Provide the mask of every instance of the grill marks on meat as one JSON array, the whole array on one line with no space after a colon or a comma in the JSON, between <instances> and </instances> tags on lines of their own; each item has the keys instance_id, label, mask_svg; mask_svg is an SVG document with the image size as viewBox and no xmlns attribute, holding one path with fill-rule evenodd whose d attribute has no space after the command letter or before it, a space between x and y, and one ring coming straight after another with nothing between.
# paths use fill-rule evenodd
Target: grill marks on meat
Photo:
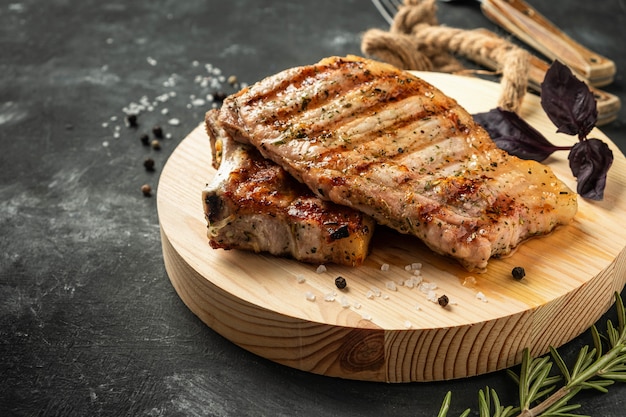
<instances>
[{"instance_id":1,"label":"grill marks on meat","mask_svg":"<svg viewBox=\"0 0 626 417\"><path fill-rule=\"evenodd\" d=\"M545 166L536 162L520 160L499 149L484 130L453 100L425 81L388 65L356 57L336 58L325 59L314 65L286 70L268 78L226 99L219 115L219 122L236 140L253 144L265 157L273 160L322 198L357 209L374 217L378 223L418 236L435 252L454 257L469 270L483 270L490 257L508 254L522 241L529 237L548 233L558 225L568 223L577 211L576 195Z\"/></svg>"},{"instance_id":2,"label":"grill marks on meat","mask_svg":"<svg viewBox=\"0 0 626 417\"><path fill-rule=\"evenodd\" d=\"M217 123L217 110L210 110L206 116L206 127L210 138L214 168L218 169L216 176L203 192L204 211L208 224L209 243L214 248L251 250L257 252L268 252L275 255L292 257L305 262L318 263L330 262L354 266L362 263L368 252L369 243L375 226L373 219L355 210L319 199L304 185L300 183L273 162L262 157L254 147L236 142Z\"/></svg>"}]
</instances>

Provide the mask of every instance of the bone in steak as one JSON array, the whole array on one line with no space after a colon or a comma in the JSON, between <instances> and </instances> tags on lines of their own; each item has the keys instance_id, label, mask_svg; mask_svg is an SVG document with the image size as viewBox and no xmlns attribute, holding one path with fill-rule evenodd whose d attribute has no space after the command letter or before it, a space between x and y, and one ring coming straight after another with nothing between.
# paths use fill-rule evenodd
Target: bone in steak
<instances>
[{"instance_id":1,"label":"bone in steak","mask_svg":"<svg viewBox=\"0 0 626 417\"><path fill-rule=\"evenodd\" d=\"M236 142L216 123L217 110L210 110L206 116L206 127L210 138L214 168L218 169L216 176L202 193L205 215L208 222L209 243L214 248L251 250L257 252L268 252L275 255L289 256L302 261L321 264L330 262L348 265L360 265L366 257L375 224L372 218L358 211L319 199L305 186L297 181L272 161L263 158L254 147Z\"/></svg>"},{"instance_id":2,"label":"bone in steak","mask_svg":"<svg viewBox=\"0 0 626 417\"><path fill-rule=\"evenodd\" d=\"M522 241L529 237L548 233L558 225L570 222L577 210L577 196L553 174L550 168L534 161L521 160L497 148L489 136L457 102L420 78L389 65L357 57L329 57L313 65L289 69L267 78L227 98L219 114L219 122L235 140L252 144L267 158L272 159L322 198L357 209L374 217L377 222L422 239L433 251L453 257L469 270L484 270L490 257L508 254Z\"/></svg>"}]
</instances>

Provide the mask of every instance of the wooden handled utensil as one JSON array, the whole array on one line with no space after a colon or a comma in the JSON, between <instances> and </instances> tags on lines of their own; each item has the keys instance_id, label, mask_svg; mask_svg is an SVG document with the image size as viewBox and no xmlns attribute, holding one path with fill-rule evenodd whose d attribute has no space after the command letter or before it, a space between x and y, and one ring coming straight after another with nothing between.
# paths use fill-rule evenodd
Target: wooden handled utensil
<instances>
[{"instance_id":1,"label":"wooden handled utensil","mask_svg":"<svg viewBox=\"0 0 626 417\"><path fill-rule=\"evenodd\" d=\"M561 39L568 37L544 18L538 18L539 14L521 0L471 0L480 2L483 10L488 17L491 10L503 10L508 11L509 21L514 22L524 21L528 23L518 26L522 31L531 26L530 22L536 21L534 26L542 26L543 30L536 29L537 33L553 33L552 38L556 36L558 40L547 44L553 46L559 44L559 38L566 49L555 48L557 52L567 50L567 43ZM616 96L591 86L591 82L584 74L590 74L592 70L576 70L569 64L576 74L588 84L595 97L597 102L598 118L597 125L601 126L615 120L621 107L620 99ZM595 82L598 86L598 79L603 79L599 84L607 84L612 80L615 69L613 62L587 50L586 58L579 58L579 62L594 64ZM532 55L530 62L531 66L528 76L529 86L540 93L540 87L546 72L550 64ZM371 0L384 18L391 24L398 9L404 5L403 0ZM499 63L484 59L480 63L481 64L494 70L499 68ZM491 36L498 36L484 28L485 33ZM564 64L568 64L561 55L559 58ZM447 2L468 0L440 0ZM577 50L585 50L579 44ZM524 39L531 37L530 31ZM569 39L572 44L577 45L574 41ZM553 30L547 30L550 26ZM503 16L504 12L498 15Z\"/></svg>"},{"instance_id":2,"label":"wooden handled utensil","mask_svg":"<svg viewBox=\"0 0 626 417\"><path fill-rule=\"evenodd\" d=\"M617 118L621 105L619 97L591 86L588 86L596 99L596 103L598 114L598 119L596 123L599 127L613 121ZM530 59L530 66L528 76L529 87L537 92L541 92L541 84L550 65L549 63L531 54ZM479 63L496 71L500 66L500 64L487 58L481 58ZM486 29L478 29L487 36L497 37L496 34Z\"/></svg>"},{"instance_id":3,"label":"wooden handled utensil","mask_svg":"<svg viewBox=\"0 0 626 417\"><path fill-rule=\"evenodd\" d=\"M582 46L567 35L523 0L470 0L480 3L483 14L491 20L516 36L552 60L557 59L568 66L589 84L596 87L610 84L613 80L616 72L616 68L614 62ZM380 12L383 17L391 24L398 9L404 5L403 0L372 0L372 2ZM445 2L456 2L469 0L439 0Z\"/></svg>"},{"instance_id":4,"label":"wooden handled utensil","mask_svg":"<svg viewBox=\"0 0 626 417\"><path fill-rule=\"evenodd\" d=\"M480 2L482 10L485 16L517 37L550 59L558 59L584 78L593 86L602 86L610 84L613 80L616 70L614 62L582 46L563 32L552 23L524 1L520 0L471 0ZM457 0L442 0L446 1L459 1Z\"/></svg>"}]
</instances>

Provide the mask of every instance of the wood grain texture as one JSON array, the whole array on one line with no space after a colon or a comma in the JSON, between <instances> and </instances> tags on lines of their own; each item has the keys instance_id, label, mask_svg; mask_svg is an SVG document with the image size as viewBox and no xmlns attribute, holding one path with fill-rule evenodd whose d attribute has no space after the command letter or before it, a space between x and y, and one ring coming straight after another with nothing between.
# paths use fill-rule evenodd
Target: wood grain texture
<instances>
[{"instance_id":1,"label":"wood grain texture","mask_svg":"<svg viewBox=\"0 0 626 417\"><path fill-rule=\"evenodd\" d=\"M371 253L363 266L355 268L326 264L327 272L317 273L317 266L261 254L210 249L208 242L200 192L215 173L210 165L210 147L203 126L199 126L183 140L164 166L156 194L165 266L172 284L183 301L203 322L234 343L266 359L309 372L342 378L391 382L428 381L468 377L517 365L526 346L533 355L544 354L550 346L560 346L586 330L614 303L614 293L621 290L626 282L626 195L626 160L617 147L597 129L590 135L607 141L616 158L608 177L604 202L591 202L579 198L579 212L571 225L559 228L549 236L528 241L508 258L491 260L486 274L470 274L452 260L433 254L419 240L382 228L376 230ZM471 114L495 107L500 85L483 80L435 73L417 73L459 101ZM543 113L537 97L528 95L520 113L555 144L572 144L575 138L559 134ZM445 309L430 300L420 288L401 284L416 274L404 268L413 263L422 263L421 274L423 281L433 285L436 296L447 295L451 302ZM566 151L544 161L574 190L575 182L568 167ZM527 276L519 282L510 277L514 266L524 266ZM346 290L337 290L333 280L340 274L349 282ZM315 294L315 301L308 301L306 293ZM388 271L380 270L383 263L390 266ZM298 282L297 275L304 277L304 282ZM333 301L324 299L335 293ZM484 301L476 297L484 293Z\"/></svg>"}]
</instances>

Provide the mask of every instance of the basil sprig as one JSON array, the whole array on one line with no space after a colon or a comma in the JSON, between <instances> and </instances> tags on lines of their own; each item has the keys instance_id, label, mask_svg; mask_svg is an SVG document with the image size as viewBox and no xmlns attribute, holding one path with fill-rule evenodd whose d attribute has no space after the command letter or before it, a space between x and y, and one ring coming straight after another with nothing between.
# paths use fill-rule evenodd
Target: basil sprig
<instances>
[{"instance_id":1,"label":"basil sprig","mask_svg":"<svg viewBox=\"0 0 626 417\"><path fill-rule=\"evenodd\" d=\"M578 142L571 146L556 146L547 140L544 136L515 113L499 108L474 115L474 119L486 129L498 147L519 158L543 161L554 152L560 150L567 150L570 169L577 180L577 193L586 199L603 200L607 174L613 162L613 154L608 145L599 139L588 137L597 122L597 110L596 99L585 83L574 76L570 69L558 61L554 61L548 70L541 86L541 105L548 117L557 128L557 132L578 137Z\"/></svg>"}]
</instances>

